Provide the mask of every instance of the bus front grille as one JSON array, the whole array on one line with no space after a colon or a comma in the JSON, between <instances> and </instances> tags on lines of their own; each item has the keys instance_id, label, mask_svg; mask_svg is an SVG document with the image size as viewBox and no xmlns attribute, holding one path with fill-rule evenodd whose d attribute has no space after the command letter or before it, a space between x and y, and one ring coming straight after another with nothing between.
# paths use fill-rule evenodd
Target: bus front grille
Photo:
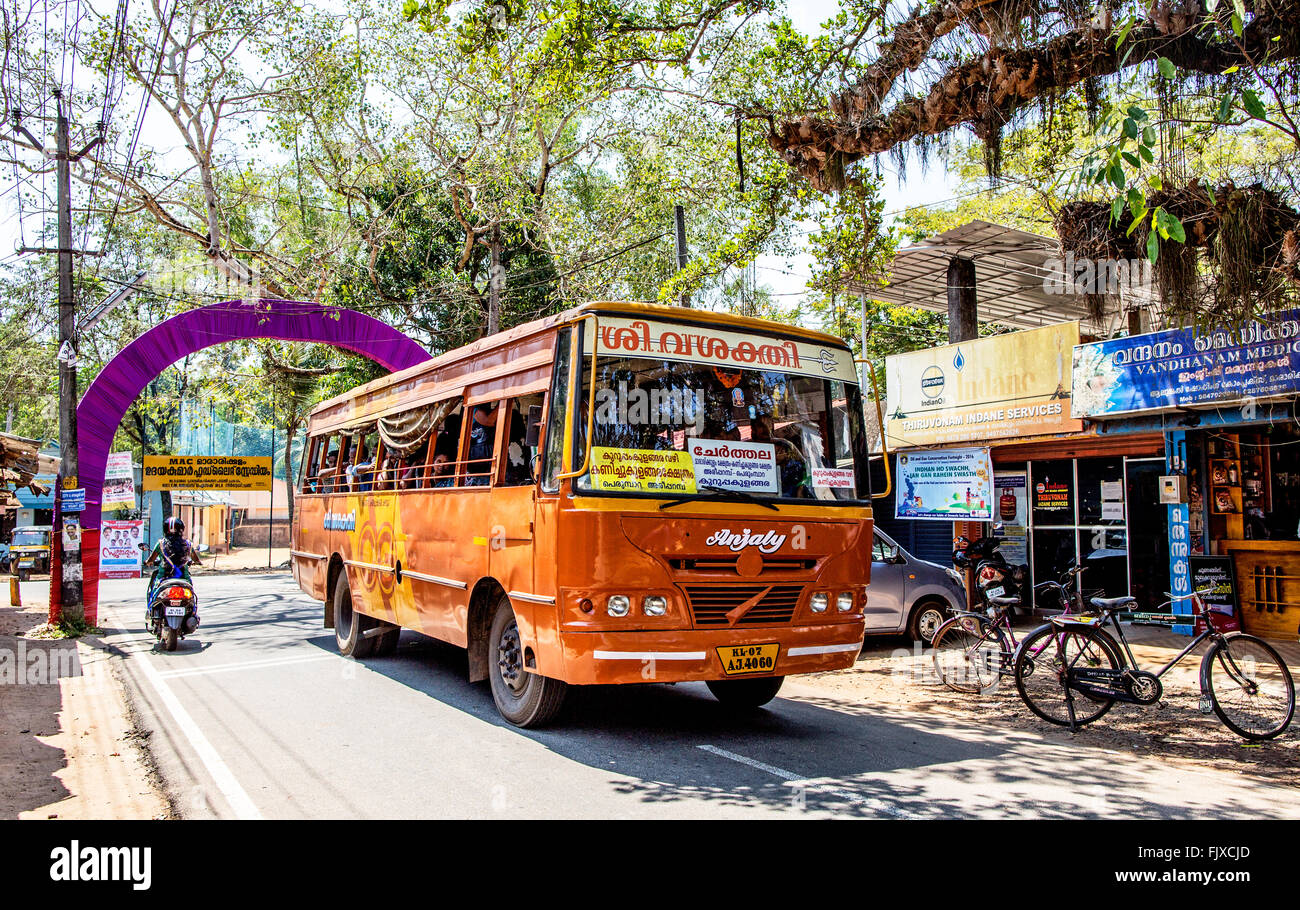
<instances>
[{"instance_id":1,"label":"bus front grille","mask_svg":"<svg viewBox=\"0 0 1300 910\"><path fill-rule=\"evenodd\" d=\"M801 585L730 585L726 586L685 586L695 626L699 627L726 626L731 624L726 614L761 594L761 598L742 615L734 625L738 626L784 624L791 621L803 590Z\"/></svg>"}]
</instances>

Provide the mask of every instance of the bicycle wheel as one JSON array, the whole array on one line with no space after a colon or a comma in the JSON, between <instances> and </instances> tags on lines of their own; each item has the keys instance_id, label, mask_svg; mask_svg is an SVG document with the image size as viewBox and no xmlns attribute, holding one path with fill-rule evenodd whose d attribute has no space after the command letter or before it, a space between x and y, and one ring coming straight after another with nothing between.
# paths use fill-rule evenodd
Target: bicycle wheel
<instances>
[{"instance_id":1,"label":"bicycle wheel","mask_svg":"<svg viewBox=\"0 0 1300 910\"><path fill-rule=\"evenodd\" d=\"M1022 642L1015 657L1014 672L1018 692L1027 706L1039 717L1054 724L1067 726L1072 723L1063 673L1066 667L1119 670L1124 666L1117 643L1105 632L1099 629L1071 627L1061 628L1048 624L1033 631ZM1073 724L1088 724L1100 718L1113 704L1113 699L1097 699L1077 691L1070 691L1074 708Z\"/></svg>"},{"instance_id":2,"label":"bicycle wheel","mask_svg":"<svg viewBox=\"0 0 1300 910\"><path fill-rule=\"evenodd\" d=\"M1264 641L1249 635L1231 635L1213 645L1202 660L1200 675L1202 691L1210 696L1214 711L1233 732L1247 739L1268 739L1277 736L1287 728L1293 716L1295 705L1294 685L1290 672L1276 651Z\"/></svg>"},{"instance_id":3,"label":"bicycle wheel","mask_svg":"<svg viewBox=\"0 0 1300 910\"><path fill-rule=\"evenodd\" d=\"M939 627L932 640L934 666L939 679L945 686L958 692L987 694L996 688L1000 680L1000 669L1010 663L1011 650L1003 631L984 617L974 614L962 614L948 620Z\"/></svg>"}]
</instances>

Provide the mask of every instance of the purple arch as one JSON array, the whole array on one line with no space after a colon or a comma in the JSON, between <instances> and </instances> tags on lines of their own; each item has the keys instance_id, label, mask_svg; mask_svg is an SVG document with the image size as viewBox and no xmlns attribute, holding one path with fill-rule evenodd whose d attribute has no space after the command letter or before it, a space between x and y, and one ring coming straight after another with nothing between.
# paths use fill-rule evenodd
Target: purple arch
<instances>
[{"instance_id":1,"label":"purple arch","mask_svg":"<svg viewBox=\"0 0 1300 910\"><path fill-rule=\"evenodd\" d=\"M149 330L120 351L90 384L77 409L78 464L80 485L87 491L82 523L90 533L83 554L87 616L94 616L98 571L98 532L101 516L101 498L106 460L120 422L133 401L158 374L187 355L223 342L256 338L328 344L358 353L395 372L422 362L431 356L418 344L386 323L357 312L303 301L264 299L255 302L238 300L217 303L184 312Z\"/></svg>"}]
</instances>

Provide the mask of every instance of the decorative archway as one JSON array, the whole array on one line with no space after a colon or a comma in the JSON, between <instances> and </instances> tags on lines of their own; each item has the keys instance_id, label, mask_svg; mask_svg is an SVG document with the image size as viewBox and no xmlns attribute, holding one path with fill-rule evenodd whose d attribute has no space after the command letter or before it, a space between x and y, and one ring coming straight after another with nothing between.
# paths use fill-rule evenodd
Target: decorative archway
<instances>
[{"instance_id":1,"label":"decorative archway","mask_svg":"<svg viewBox=\"0 0 1300 910\"><path fill-rule=\"evenodd\" d=\"M149 330L120 351L90 384L77 409L77 422L79 483L86 490L82 546L83 594L87 621L97 621L99 541L102 490L107 457L119 424L136 398L154 378L183 357L220 343L257 338L328 344L360 354L395 372L430 359L424 348L394 328L365 314L305 301L266 299L255 301L233 300L184 311Z\"/></svg>"}]
</instances>

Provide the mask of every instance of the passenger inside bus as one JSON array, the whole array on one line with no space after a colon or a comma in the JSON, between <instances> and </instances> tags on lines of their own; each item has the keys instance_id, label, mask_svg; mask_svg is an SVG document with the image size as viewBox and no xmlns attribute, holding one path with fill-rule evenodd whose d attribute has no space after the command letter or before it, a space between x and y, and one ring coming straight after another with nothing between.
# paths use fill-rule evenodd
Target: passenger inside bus
<instances>
[{"instance_id":1,"label":"passenger inside bus","mask_svg":"<svg viewBox=\"0 0 1300 910\"><path fill-rule=\"evenodd\" d=\"M337 448L332 448L325 456L324 462L320 472L320 492L332 492L336 483L338 452Z\"/></svg>"},{"instance_id":2,"label":"passenger inside bus","mask_svg":"<svg viewBox=\"0 0 1300 910\"><path fill-rule=\"evenodd\" d=\"M372 489L375 464L373 456L373 450L376 442L364 437L358 445L356 460L347 468L347 476L350 488L355 492L367 492Z\"/></svg>"},{"instance_id":3,"label":"passenger inside bus","mask_svg":"<svg viewBox=\"0 0 1300 910\"><path fill-rule=\"evenodd\" d=\"M474 406L469 436L468 464L466 470L468 477L465 485L488 485L491 473L491 466L495 437L495 428L500 411L499 404L485 404Z\"/></svg>"}]
</instances>

